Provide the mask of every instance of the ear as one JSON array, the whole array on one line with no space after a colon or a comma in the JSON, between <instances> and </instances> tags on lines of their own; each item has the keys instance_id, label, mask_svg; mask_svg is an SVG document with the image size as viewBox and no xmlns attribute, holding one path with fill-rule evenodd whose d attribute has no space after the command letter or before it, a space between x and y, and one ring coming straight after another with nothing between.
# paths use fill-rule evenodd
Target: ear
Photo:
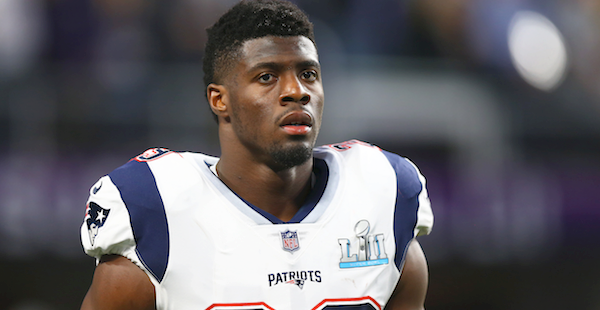
<instances>
[{"instance_id":1,"label":"ear","mask_svg":"<svg viewBox=\"0 0 600 310\"><path fill-rule=\"evenodd\" d=\"M227 118L229 113L228 109L229 101L227 90L224 85L220 85L212 83L207 86L207 96L208 102L212 111L220 118Z\"/></svg>"}]
</instances>

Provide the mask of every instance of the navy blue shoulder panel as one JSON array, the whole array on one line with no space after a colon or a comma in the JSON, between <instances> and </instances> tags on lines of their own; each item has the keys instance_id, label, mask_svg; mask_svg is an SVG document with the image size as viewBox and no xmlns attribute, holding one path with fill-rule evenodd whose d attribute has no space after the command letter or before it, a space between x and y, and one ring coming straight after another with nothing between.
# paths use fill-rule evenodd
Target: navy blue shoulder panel
<instances>
[{"instance_id":1,"label":"navy blue shoulder panel","mask_svg":"<svg viewBox=\"0 0 600 310\"><path fill-rule=\"evenodd\" d=\"M118 189L129 213L138 254L142 262L158 281L162 281L167 267L169 251L169 235L167 221L163 203L157 187L155 179L147 163L131 160L131 161L110 173L109 176Z\"/></svg>"},{"instance_id":2,"label":"navy blue shoulder panel","mask_svg":"<svg viewBox=\"0 0 600 310\"><path fill-rule=\"evenodd\" d=\"M396 174L397 180L397 192L394 216L394 233L396 244L395 263L398 268L401 268L407 248L410 242L414 237L414 231L417 221L417 213L419 205L418 196L422 189L422 185L419 179L416 169L406 160L398 155L386 151L382 151L392 166Z\"/></svg>"}]
</instances>

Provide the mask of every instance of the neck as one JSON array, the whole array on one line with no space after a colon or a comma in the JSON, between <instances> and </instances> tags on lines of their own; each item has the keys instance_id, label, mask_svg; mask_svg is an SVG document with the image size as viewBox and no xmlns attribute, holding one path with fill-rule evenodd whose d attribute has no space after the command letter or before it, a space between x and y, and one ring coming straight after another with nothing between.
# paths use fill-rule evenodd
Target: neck
<instances>
[{"instance_id":1,"label":"neck","mask_svg":"<svg viewBox=\"0 0 600 310\"><path fill-rule=\"evenodd\" d=\"M311 189L311 178L313 166L312 158L300 165L285 169L276 169L266 163L258 161L248 152L227 152L223 149L223 154L216 168L220 179L232 190L238 195L255 206L275 216L285 222L289 221L303 204Z\"/></svg>"}]
</instances>

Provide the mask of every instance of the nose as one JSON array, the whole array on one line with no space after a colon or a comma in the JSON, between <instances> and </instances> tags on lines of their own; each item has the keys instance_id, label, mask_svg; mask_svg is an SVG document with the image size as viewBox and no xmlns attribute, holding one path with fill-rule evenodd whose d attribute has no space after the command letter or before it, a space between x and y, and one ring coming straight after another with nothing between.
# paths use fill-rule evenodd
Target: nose
<instances>
[{"instance_id":1,"label":"nose","mask_svg":"<svg viewBox=\"0 0 600 310\"><path fill-rule=\"evenodd\" d=\"M307 104L310 100L310 96L308 90L302 82L297 76L291 74L281 79L282 89L280 97L280 103L283 105L293 102L297 102L303 105Z\"/></svg>"}]
</instances>

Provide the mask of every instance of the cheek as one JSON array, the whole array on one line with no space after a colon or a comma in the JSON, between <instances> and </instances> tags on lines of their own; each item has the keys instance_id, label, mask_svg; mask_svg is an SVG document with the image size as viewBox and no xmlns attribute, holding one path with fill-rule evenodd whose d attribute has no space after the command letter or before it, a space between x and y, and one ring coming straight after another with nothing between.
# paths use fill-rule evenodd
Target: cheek
<instances>
[{"instance_id":1,"label":"cheek","mask_svg":"<svg viewBox=\"0 0 600 310\"><path fill-rule=\"evenodd\" d=\"M324 98L322 93L321 92L320 96L316 97L317 99L314 105L315 116L318 117L319 121L321 120L324 107Z\"/></svg>"},{"instance_id":2,"label":"cheek","mask_svg":"<svg viewBox=\"0 0 600 310\"><path fill-rule=\"evenodd\" d=\"M247 101L243 103L239 102L234 109L235 114L236 114L246 122L248 122L251 120L255 120L266 119L269 114L270 110L269 106L256 101Z\"/></svg>"},{"instance_id":3,"label":"cheek","mask_svg":"<svg viewBox=\"0 0 600 310\"><path fill-rule=\"evenodd\" d=\"M243 102L237 101L236 104L232 105L231 114L232 124L237 132L243 131L247 134L256 135L259 133L261 127L268 127L268 125L272 123L271 116L271 109L270 105L262 103L260 99L252 100L250 99Z\"/></svg>"}]
</instances>

